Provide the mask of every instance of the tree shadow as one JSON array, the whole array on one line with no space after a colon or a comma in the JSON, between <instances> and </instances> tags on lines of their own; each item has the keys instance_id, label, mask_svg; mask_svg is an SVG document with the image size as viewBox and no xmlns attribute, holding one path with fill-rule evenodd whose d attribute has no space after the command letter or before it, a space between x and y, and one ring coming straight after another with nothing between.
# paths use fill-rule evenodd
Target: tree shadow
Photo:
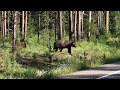
<instances>
[{"instance_id":1,"label":"tree shadow","mask_svg":"<svg viewBox=\"0 0 120 90\"><path fill-rule=\"evenodd\" d=\"M24 67L32 67L40 69L47 69L50 68L48 69L52 68L57 67L57 64L58 58L52 58L52 63L49 59L50 55L45 53L46 54L42 54L34 53L32 57L27 57L29 56L25 57L21 57L20 55L16 55L17 63L20 64Z\"/></svg>"},{"instance_id":2,"label":"tree shadow","mask_svg":"<svg viewBox=\"0 0 120 90\"><path fill-rule=\"evenodd\" d=\"M120 48L120 41L118 40L119 41L114 40L116 41L107 41L106 44L107 45L111 47L113 47Z\"/></svg>"},{"instance_id":3,"label":"tree shadow","mask_svg":"<svg viewBox=\"0 0 120 90\"><path fill-rule=\"evenodd\" d=\"M116 71L120 70L120 58L114 58L112 59L106 59L106 61L109 60L110 61L111 60L111 62L107 62L106 65L101 65L99 68L99 66L95 68L90 68L93 70L98 70L111 71Z\"/></svg>"},{"instance_id":4,"label":"tree shadow","mask_svg":"<svg viewBox=\"0 0 120 90\"><path fill-rule=\"evenodd\" d=\"M116 74L108 76L101 78L100 77L107 75L105 74L96 74L92 75L68 75L55 78L58 79L120 79L120 74Z\"/></svg>"},{"instance_id":5,"label":"tree shadow","mask_svg":"<svg viewBox=\"0 0 120 90\"><path fill-rule=\"evenodd\" d=\"M103 74L95 74L93 75L70 75L62 76L55 79L95 79L99 77L105 75Z\"/></svg>"}]
</instances>

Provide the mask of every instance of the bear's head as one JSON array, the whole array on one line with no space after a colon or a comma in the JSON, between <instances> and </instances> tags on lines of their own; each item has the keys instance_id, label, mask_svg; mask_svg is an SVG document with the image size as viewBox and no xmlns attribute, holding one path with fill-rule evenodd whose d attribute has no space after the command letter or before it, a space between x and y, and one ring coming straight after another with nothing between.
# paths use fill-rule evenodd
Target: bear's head
<instances>
[{"instance_id":1,"label":"bear's head","mask_svg":"<svg viewBox=\"0 0 120 90\"><path fill-rule=\"evenodd\" d=\"M72 40L71 45L72 47L76 47L76 43L73 41Z\"/></svg>"}]
</instances>

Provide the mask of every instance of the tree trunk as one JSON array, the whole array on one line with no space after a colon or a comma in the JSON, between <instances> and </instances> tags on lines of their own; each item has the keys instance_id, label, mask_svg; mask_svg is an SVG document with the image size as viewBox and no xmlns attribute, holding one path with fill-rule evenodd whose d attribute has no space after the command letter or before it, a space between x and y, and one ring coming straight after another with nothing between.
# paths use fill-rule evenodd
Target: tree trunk
<instances>
[{"instance_id":1,"label":"tree trunk","mask_svg":"<svg viewBox=\"0 0 120 90\"><path fill-rule=\"evenodd\" d=\"M59 30L58 39L62 39L62 11L58 11L59 24Z\"/></svg>"},{"instance_id":2,"label":"tree trunk","mask_svg":"<svg viewBox=\"0 0 120 90\"><path fill-rule=\"evenodd\" d=\"M12 51L14 51L16 47L16 33L17 21L17 11L15 11L14 14L14 25L13 36L13 40Z\"/></svg>"},{"instance_id":3,"label":"tree trunk","mask_svg":"<svg viewBox=\"0 0 120 90\"><path fill-rule=\"evenodd\" d=\"M73 22L72 15L72 11L69 11L69 40L72 40L72 36L73 28ZM71 52L71 48L70 46L69 52Z\"/></svg>"},{"instance_id":4,"label":"tree trunk","mask_svg":"<svg viewBox=\"0 0 120 90\"><path fill-rule=\"evenodd\" d=\"M98 28L97 26L98 30L97 33L98 31L101 32L102 28L102 11L98 11Z\"/></svg>"},{"instance_id":5,"label":"tree trunk","mask_svg":"<svg viewBox=\"0 0 120 90\"><path fill-rule=\"evenodd\" d=\"M99 21L100 26L99 24L100 30L102 30L102 11L100 11L99 14L100 14L99 18L100 22Z\"/></svg>"},{"instance_id":6,"label":"tree trunk","mask_svg":"<svg viewBox=\"0 0 120 90\"><path fill-rule=\"evenodd\" d=\"M63 22L62 17L63 19L62 15L62 11L60 11L60 36L62 40L62 26Z\"/></svg>"},{"instance_id":7,"label":"tree trunk","mask_svg":"<svg viewBox=\"0 0 120 90\"><path fill-rule=\"evenodd\" d=\"M78 28L77 33L77 41L81 41L81 11L78 11L77 18L78 16L78 23L77 28L78 26L77 30Z\"/></svg>"},{"instance_id":8,"label":"tree trunk","mask_svg":"<svg viewBox=\"0 0 120 90\"><path fill-rule=\"evenodd\" d=\"M91 17L92 11L89 11L89 28L88 37L88 41L90 41L90 36L91 24Z\"/></svg>"},{"instance_id":9,"label":"tree trunk","mask_svg":"<svg viewBox=\"0 0 120 90\"><path fill-rule=\"evenodd\" d=\"M4 25L5 37L5 41L6 39L6 11L4 11Z\"/></svg>"},{"instance_id":10,"label":"tree trunk","mask_svg":"<svg viewBox=\"0 0 120 90\"><path fill-rule=\"evenodd\" d=\"M72 15L72 11L69 11L69 40L72 40L73 26L73 20Z\"/></svg>"},{"instance_id":11,"label":"tree trunk","mask_svg":"<svg viewBox=\"0 0 120 90\"><path fill-rule=\"evenodd\" d=\"M51 63L52 61L51 48L51 28L49 31L48 28L50 23L49 20L49 15L47 11L46 12L46 17L47 21L46 24L46 28L48 35L48 43L49 55L49 62ZM50 69L51 67L51 66L50 64Z\"/></svg>"},{"instance_id":12,"label":"tree trunk","mask_svg":"<svg viewBox=\"0 0 120 90\"><path fill-rule=\"evenodd\" d=\"M63 11L63 22L64 22L63 25L63 36L65 39L66 31L65 32L66 29L66 21L64 20L66 17L65 18L66 11Z\"/></svg>"},{"instance_id":13,"label":"tree trunk","mask_svg":"<svg viewBox=\"0 0 120 90\"><path fill-rule=\"evenodd\" d=\"M23 42L22 37L22 29L23 31L22 26L22 11L20 11L20 42L22 43Z\"/></svg>"},{"instance_id":14,"label":"tree trunk","mask_svg":"<svg viewBox=\"0 0 120 90\"><path fill-rule=\"evenodd\" d=\"M108 34L109 31L109 11L106 11L106 28Z\"/></svg>"},{"instance_id":15,"label":"tree trunk","mask_svg":"<svg viewBox=\"0 0 120 90\"><path fill-rule=\"evenodd\" d=\"M4 30L4 11L2 11L2 38L3 46L2 44L3 48L5 46L4 43L5 39Z\"/></svg>"},{"instance_id":16,"label":"tree trunk","mask_svg":"<svg viewBox=\"0 0 120 90\"><path fill-rule=\"evenodd\" d=\"M26 47L26 41L27 29L27 11L25 11L25 20L24 24L25 22L24 27L24 47Z\"/></svg>"},{"instance_id":17,"label":"tree trunk","mask_svg":"<svg viewBox=\"0 0 120 90\"><path fill-rule=\"evenodd\" d=\"M56 36L57 32L56 34L57 30L57 12L55 10L55 42L56 40Z\"/></svg>"},{"instance_id":18,"label":"tree trunk","mask_svg":"<svg viewBox=\"0 0 120 90\"><path fill-rule=\"evenodd\" d=\"M1 20L0 21L1 21L0 26L1 32L0 36L1 34L1 39L2 37L2 11L0 12L1 16L0 15Z\"/></svg>"},{"instance_id":19,"label":"tree trunk","mask_svg":"<svg viewBox=\"0 0 120 90\"><path fill-rule=\"evenodd\" d=\"M82 37L83 35L83 21L84 17L83 19L84 11L82 11L81 14L81 25L82 23L81 28L81 38L84 38Z\"/></svg>"},{"instance_id":20,"label":"tree trunk","mask_svg":"<svg viewBox=\"0 0 120 90\"><path fill-rule=\"evenodd\" d=\"M98 15L97 22L97 33L100 29L100 11L98 11Z\"/></svg>"},{"instance_id":21,"label":"tree trunk","mask_svg":"<svg viewBox=\"0 0 120 90\"><path fill-rule=\"evenodd\" d=\"M38 24L38 43L39 41L39 37L40 25L40 14L39 12L38 21L39 19Z\"/></svg>"},{"instance_id":22,"label":"tree trunk","mask_svg":"<svg viewBox=\"0 0 120 90\"><path fill-rule=\"evenodd\" d=\"M74 23L74 42L76 42L76 28L77 16L77 11L75 11L75 15L74 20L75 18Z\"/></svg>"},{"instance_id":23,"label":"tree trunk","mask_svg":"<svg viewBox=\"0 0 120 90\"><path fill-rule=\"evenodd\" d=\"M9 25L9 10L7 13L7 21L8 29L7 31L8 35L8 39L9 37L9 28L10 30Z\"/></svg>"},{"instance_id":24,"label":"tree trunk","mask_svg":"<svg viewBox=\"0 0 120 90\"><path fill-rule=\"evenodd\" d=\"M24 21L24 11L22 11L22 43L24 39L24 24L25 26Z\"/></svg>"}]
</instances>

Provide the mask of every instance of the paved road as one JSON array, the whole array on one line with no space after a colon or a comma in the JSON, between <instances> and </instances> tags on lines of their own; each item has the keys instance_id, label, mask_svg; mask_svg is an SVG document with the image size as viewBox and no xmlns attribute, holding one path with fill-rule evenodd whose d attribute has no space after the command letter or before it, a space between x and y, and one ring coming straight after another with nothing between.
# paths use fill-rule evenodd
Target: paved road
<instances>
[{"instance_id":1,"label":"paved road","mask_svg":"<svg viewBox=\"0 0 120 90\"><path fill-rule=\"evenodd\" d=\"M59 79L120 79L120 62L114 62L116 63L101 65L101 66L86 70L76 72L69 74L67 74L63 76L59 77Z\"/></svg>"}]
</instances>

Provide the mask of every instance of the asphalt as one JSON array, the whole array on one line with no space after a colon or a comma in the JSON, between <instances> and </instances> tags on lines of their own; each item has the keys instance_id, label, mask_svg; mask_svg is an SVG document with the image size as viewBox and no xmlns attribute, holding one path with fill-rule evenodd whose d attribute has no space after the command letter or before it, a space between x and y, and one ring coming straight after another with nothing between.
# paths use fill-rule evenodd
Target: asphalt
<instances>
[{"instance_id":1,"label":"asphalt","mask_svg":"<svg viewBox=\"0 0 120 90\"><path fill-rule=\"evenodd\" d=\"M102 65L97 67L86 70L75 72L68 74L58 77L58 79L120 79L120 62L114 62L116 63Z\"/></svg>"}]
</instances>

